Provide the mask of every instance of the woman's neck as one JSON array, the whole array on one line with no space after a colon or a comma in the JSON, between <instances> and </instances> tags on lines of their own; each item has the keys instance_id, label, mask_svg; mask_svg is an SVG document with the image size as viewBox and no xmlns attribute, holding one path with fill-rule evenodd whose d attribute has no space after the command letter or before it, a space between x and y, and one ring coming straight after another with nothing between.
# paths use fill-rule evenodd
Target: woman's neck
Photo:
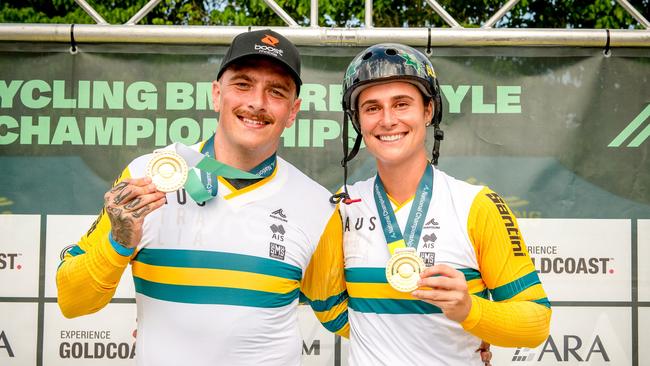
<instances>
[{"instance_id":1,"label":"woman's neck","mask_svg":"<svg viewBox=\"0 0 650 366\"><path fill-rule=\"evenodd\" d=\"M398 164L388 164L377 161L377 169L383 185L388 195L389 195L400 204L405 202L416 194L418 185L424 173L426 165L428 164L425 152L413 158Z\"/></svg>"}]
</instances>

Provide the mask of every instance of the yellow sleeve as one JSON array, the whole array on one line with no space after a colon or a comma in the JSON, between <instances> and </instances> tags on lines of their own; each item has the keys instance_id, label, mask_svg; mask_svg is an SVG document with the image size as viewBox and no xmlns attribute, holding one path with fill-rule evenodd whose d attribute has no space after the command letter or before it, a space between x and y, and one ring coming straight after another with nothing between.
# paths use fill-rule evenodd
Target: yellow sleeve
<instances>
[{"instance_id":1,"label":"yellow sleeve","mask_svg":"<svg viewBox=\"0 0 650 366\"><path fill-rule=\"evenodd\" d=\"M482 279L490 292L493 301L472 294L472 306L469 315L461 324L466 331L494 345L508 347L535 347L548 338L551 313L550 304L529 255L514 215L500 196L488 188L484 188L476 197L471 207L468 222L468 233L475 250Z\"/></svg>"},{"instance_id":2,"label":"yellow sleeve","mask_svg":"<svg viewBox=\"0 0 650 366\"><path fill-rule=\"evenodd\" d=\"M330 331L347 338L349 337L348 308L348 296L345 283L344 268L342 220L337 206L330 218L306 271L301 286L301 295L303 302L308 302L324 327Z\"/></svg>"},{"instance_id":3,"label":"yellow sleeve","mask_svg":"<svg viewBox=\"0 0 650 366\"><path fill-rule=\"evenodd\" d=\"M109 234L111 230L110 221L103 208L98 217L89 230L72 249L67 252L57 270L56 279L58 295L57 301L64 316L70 318L93 313L103 308L112 298L122 275L132 256L123 256L115 250L109 240ZM116 181L117 182L130 177L130 174L127 167Z\"/></svg>"}]
</instances>

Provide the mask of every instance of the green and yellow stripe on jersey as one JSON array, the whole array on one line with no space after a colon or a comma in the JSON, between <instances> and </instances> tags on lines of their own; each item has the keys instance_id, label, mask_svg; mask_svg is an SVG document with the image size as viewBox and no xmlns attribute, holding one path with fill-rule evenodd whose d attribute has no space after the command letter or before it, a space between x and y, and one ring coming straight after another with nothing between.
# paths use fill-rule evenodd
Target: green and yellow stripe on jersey
<instances>
[{"instance_id":1,"label":"green and yellow stripe on jersey","mask_svg":"<svg viewBox=\"0 0 650 366\"><path fill-rule=\"evenodd\" d=\"M301 302L308 303L312 308L316 316L326 329L348 339L349 335L348 308L348 293L346 289L344 274L344 262L342 238L343 234L342 218L337 207L332 213L304 275L301 290Z\"/></svg>"},{"instance_id":2,"label":"green and yellow stripe on jersey","mask_svg":"<svg viewBox=\"0 0 650 366\"><path fill-rule=\"evenodd\" d=\"M165 301L198 304L216 304L271 308L286 306L298 298L302 270L298 267L283 262L248 255L220 252L172 249L145 249L138 252L132 263L132 268L136 291L143 295Z\"/></svg>"},{"instance_id":3,"label":"green and yellow stripe on jersey","mask_svg":"<svg viewBox=\"0 0 650 366\"><path fill-rule=\"evenodd\" d=\"M347 268L345 272L348 292L350 297L349 304L350 308L358 312L384 314L437 314L442 313L441 309L433 305L415 298L408 293L398 292L388 284L385 273L385 268L377 267L359 267L357 268ZM459 270L464 274L471 294L487 299L489 294L481 279L480 273L476 270L465 268Z\"/></svg>"}]
</instances>

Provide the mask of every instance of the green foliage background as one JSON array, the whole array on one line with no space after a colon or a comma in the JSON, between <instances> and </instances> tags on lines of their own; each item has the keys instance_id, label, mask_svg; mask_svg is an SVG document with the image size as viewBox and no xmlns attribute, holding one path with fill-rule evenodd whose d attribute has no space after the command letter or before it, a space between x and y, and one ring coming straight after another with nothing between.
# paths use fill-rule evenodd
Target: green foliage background
<instances>
[{"instance_id":1,"label":"green foliage background","mask_svg":"<svg viewBox=\"0 0 650 366\"><path fill-rule=\"evenodd\" d=\"M643 28L638 22L613 0L521 0L496 27L565 28L609 28L614 29ZM199 25L269 26L282 26L286 24L261 0L234 1L230 0L164 0L138 24ZM73 0L5 0L0 3L0 23L65 23L90 24L95 23ZM445 23L424 0L374 0L374 27L447 27ZM319 26L351 27L364 25L364 0L319 0ZM504 4L506 0L438 0L440 4L464 27L478 27ZM95 10L111 24L124 24L149 0L88 0ZM309 25L310 0L277 0L278 4L303 27ZM650 0L630 0L630 2L646 19L650 18Z\"/></svg>"}]
</instances>

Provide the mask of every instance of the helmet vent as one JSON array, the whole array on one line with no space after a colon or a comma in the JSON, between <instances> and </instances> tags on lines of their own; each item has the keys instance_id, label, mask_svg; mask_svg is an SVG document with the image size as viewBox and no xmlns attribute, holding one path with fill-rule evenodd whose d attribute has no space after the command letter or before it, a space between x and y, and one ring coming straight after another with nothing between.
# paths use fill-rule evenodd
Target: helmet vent
<instances>
[{"instance_id":1,"label":"helmet vent","mask_svg":"<svg viewBox=\"0 0 650 366\"><path fill-rule=\"evenodd\" d=\"M397 54L397 51L396 50L392 48L389 48L385 50L385 53L388 55L393 56Z\"/></svg>"},{"instance_id":2,"label":"helmet vent","mask_svg":"<svg viewBox=\"0 0 650 366\"><path fill-rule=\"evenodd\" d=\"M372 53L373 52L369 52L365 54L362 58L364 60L368 60L370 57L371 59Z\"/></svg>"}]
</instances>

